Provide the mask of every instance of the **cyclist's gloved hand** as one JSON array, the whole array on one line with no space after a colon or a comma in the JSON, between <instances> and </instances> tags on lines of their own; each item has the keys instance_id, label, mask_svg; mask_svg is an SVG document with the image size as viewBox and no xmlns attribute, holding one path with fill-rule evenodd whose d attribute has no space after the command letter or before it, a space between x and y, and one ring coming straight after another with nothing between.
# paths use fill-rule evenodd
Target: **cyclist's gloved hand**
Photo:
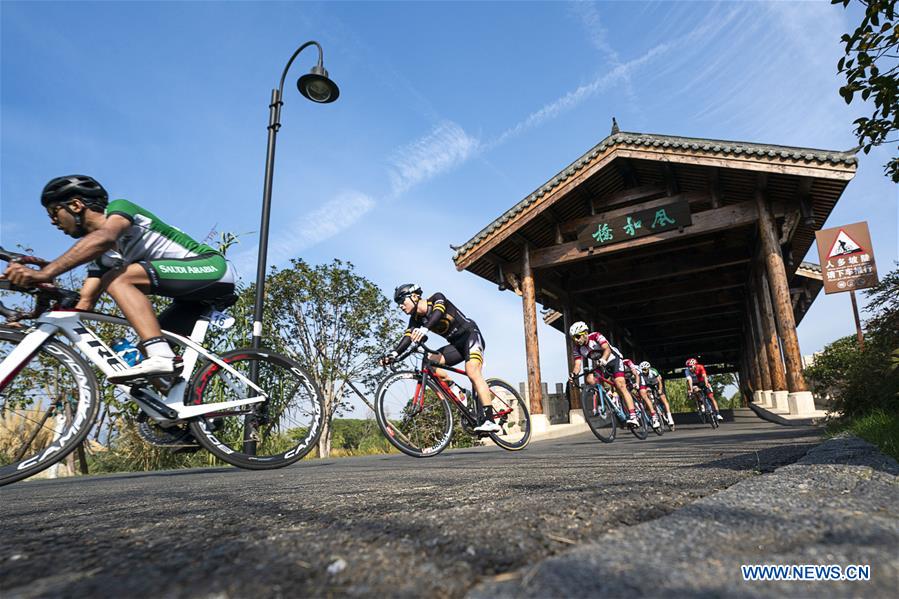
<instances>
[{"instance_id":1,"label":"cyclist's gloved hand","mask_svg":"<svg viewBox=\"0 0 899 599\"><path fill-rule=\"evenodd\" d=\"M429 331L426 327L418 327L411 332L411 339L413 343L417 343L421 341L425 337Z\"/></svg>"},{"instance_id":2,"label":"cyclist's gloved hand","mask_svg":"<svg viewBox=\"0 0 899 599\"><path fill-rule=\"evenodd\" d=\"M579 373L575 371L571 371L568 376L569 380L572 381L576 380L580 373Z\"/></svg>"},{"instance_id":3,"label":"cyclist's gloved hand","mask_svg":"<svg viewBox=\"0 0 899 599\"><path fill-rule=\"evenodd\" d=\"M396 359L398 355L394 350L388 354L384 356L379 359L379 364L383 366L387 366L393 363Z\"/></svg>"}]
</instances>

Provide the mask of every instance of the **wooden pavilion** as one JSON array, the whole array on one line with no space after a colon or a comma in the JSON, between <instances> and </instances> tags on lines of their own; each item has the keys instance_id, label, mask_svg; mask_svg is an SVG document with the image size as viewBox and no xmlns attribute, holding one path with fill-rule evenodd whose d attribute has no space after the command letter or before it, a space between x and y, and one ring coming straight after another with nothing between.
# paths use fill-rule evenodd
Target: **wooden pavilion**
<instances>
[{"instance_id":1,"label":"wooden pavilion","mask_svg":"<svg viewBox=\"0 0 899 599\"><path fill-rule=\"evenodd\" d=\"M669 377L693 355L715 372L739 372L742 392L753 394L754 400L799 414L815 409L803 376L796 327L822 287L820 267L801 261L857 168L856 153L619 131L615 122L610 135L454 250L455 265L522 296L529 393L533 415L543 414L537 328L537 303L542 304L545 322L565 333L572 322L581 319L610 338L626 355L638 361L646 358Z\"/></svg>"}]
</instances>

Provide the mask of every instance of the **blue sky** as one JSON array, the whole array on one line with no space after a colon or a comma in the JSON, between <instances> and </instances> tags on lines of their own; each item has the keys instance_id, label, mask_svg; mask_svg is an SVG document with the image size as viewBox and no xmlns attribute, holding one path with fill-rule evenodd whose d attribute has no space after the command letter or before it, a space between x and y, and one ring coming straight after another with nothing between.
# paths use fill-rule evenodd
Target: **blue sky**
<instances>
[{"instance_id":1,"label":"blue sky","mask_svg":"<svg viewBox=\"0 0 899 599\"><path fill-rule=\"evenodd\" d=\"M855 146L850 124L863 108L844 104L838 93L839 36L857 23L860 11L818 3L708 3L698 2L543 3L7 2L0 2L0 242L7 247L26 242L45 258L59 255L70 242L49 225L37 199L44 183L53 176L75 172L95 175L113 195L140 203L199 239L213 229L246 234L231 255L243 279L253 279L270 93L292 51L309 38L323 43L326 68L342 89L336 104L313 105L299 95L292 83L314 63L314 51L303 53L288 76L276 161L270 259L280 266L296 255L314 263L347 258L388 293L399 281L416 280L428 291L442 290L480 324L486 338L488 373L523 381L524 357L520 299L470 274L455 272L448 244L460 244L608 134L613 114L624 130L844 150ZM881 168L891 154L885 147L866 156L826 226L868 220L881 272L897 259L897 195ZM821 295L799 328L804 354L854 330L848 294ZM566 367L561 334L540 325L544 381L561 381Z\"/></svg>"}]
</instances>

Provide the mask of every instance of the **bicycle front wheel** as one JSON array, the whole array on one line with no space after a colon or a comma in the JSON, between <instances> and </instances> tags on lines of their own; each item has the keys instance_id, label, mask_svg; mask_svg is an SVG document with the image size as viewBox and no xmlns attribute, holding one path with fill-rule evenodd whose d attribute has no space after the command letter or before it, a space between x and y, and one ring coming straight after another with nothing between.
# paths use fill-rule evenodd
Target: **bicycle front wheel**
<instances>
[{"instance_id":1,"label":"bicycle front wheel","mask_svg":"<svg viewBox=\"0 0 899 599\"><path fill-rule=\"evenodd\" d=\"M376 417L379 427L389 442L402 452L413 457L431 457L440 453L449 445L452 436L453 422L451 408L447 400L431 380L423 388L421 373L413 371L400 371L390 375L382 381L376 392L375 405Z\"/></svg>"},{"instance_id":2,"label":"bicycle front wheel","mask_svg":"<svg viewBox=\"0 0 899 599\"><path fill-rule=\"evenodd\" d=\"M280 468L300 460L314 448L323 430L324 409L322 396L312 379L298 363L288 357L270 352L251 349L240 349L223 354L220 359L248 380L253 370L257 373L257 384L266 396L265 401L205 414L190 422L191 432L202 446L222 461L242 468L255 470ZM208 362L194 377L186 403L196 405L221 403L254 397L258 394L245 380L213 362Z\"/></svg>"},{"instance_id":3,"label":"bicycle front wheel","mask_svg":"<svg viewBox=\"0 0 899 599\"><path fill-rule=\"evenodd\" d=\"M581 400L584 417L593 434L602 442L609 443L615 440L617 429L616 417L613 407L603 391L600 391L596 385L589 385L582 394Z\"/></svg>"},{"instance_id":4,"label":"bicycle front wheel","mask_svg":"<svg viewBox=\"0 0 899 599\"><path fill-rule=\"evenodd\" d=\"M494 421L503 429L501 433L490 433L490 437L499 447L511 451L521 450L528 445L531 431L529 413L526 404L512 385L499 379L487 379L486 382L491 393L491 401L495 415Z\"/></svg>"},{"instance_id":5,"label":"bicycle front wheel","mask_svg":"<svg viewBox=\"0 0 899 599\"><path fill-rule=\"evenodd\" d=\"M98 415L100 394L95 375L86 361L65 345L52 340L44 343L16 373L0 394L0 487L31 476L51 467L50 477L76 474L74 463L71 459L65 464L58 464L85 440ZM0 361L4 360L26 336L22 333L3 329L0 333Z\"/></svg>"},{"instance_id":6,"label":"bicycle front wheel","mask_svg":"<svg viewBox=\"0 0 899 599\"><path fill-rule=\"evenodd\" d=\"M712 410L712 405L710 400L706 397L704 401L706 412L707 417L713 429L718 429L719 423L714 412Z\"/></svg>"},{"instance_id":7,"label":"bicycle front wheel","mask_svg":"<svg viewBox=\"0 0 899 599\"><path fill-rule=\"evenodd\" d=\"M649 427L647 425L647 420L644 413L644 408L642 405L642 400L638 397L632 397L638 423L638 426L631 426L630 428L635 437L641 440L647 439Z\"/></svg>"}]
</instances>

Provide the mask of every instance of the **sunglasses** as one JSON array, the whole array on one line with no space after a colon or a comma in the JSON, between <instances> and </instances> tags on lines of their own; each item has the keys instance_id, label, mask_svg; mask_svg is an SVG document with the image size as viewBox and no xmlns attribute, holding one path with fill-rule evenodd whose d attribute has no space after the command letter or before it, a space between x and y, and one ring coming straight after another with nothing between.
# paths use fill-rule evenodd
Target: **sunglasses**
<instances>
[{"instance_id":1,"label":"sunglasses","mask_svg":"<svg viewBox=\"0 0 899 599\"><path fill-rule=\"evenodd\" d=\"M65 203L59 203L51 206L47 208L47 212L50 218L53 223L58 223L58 218L57 216L59 211L65 207Z\"/></svg>"},{"instance_id":2,"label":"sunglasses","mask_svg":"<svg viewBox=\"0 0 899 599\"><path fill-rule=\"evenodd\" d=\"M587 336L587 333L578 333L580 334L576 334L573 338L575 339L579 339L583 338Z\"/></svg>"}]
</instances>

